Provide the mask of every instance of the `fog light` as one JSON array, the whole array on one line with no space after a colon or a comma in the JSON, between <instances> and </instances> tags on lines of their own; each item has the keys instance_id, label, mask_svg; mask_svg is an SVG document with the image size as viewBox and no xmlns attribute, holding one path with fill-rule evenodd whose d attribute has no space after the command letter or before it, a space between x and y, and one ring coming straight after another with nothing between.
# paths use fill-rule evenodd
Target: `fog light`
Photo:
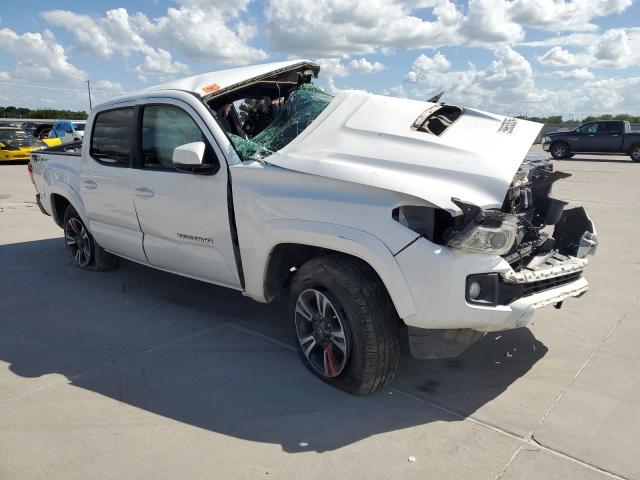
<instances>
[{"instance_id":1,"label":"fog light","mask_svg":"<svg viewBox=\"0 0 640 480\"><path fill-rule=\"evenodd\" d=\"M477 300L480 295L481 291L481 287L479 283L475 281L469 285L468 294L469 298L473 300Z\"/></svg>"},{"instance_id":2,"label":"fog light","mask_svg":"<svg viewBox=\"0 0 640 480\"><path fill-rule=\"evenodd\" d=\"M486 306L494 306L498 304L499 296L499 281L497 273L488 273L484 274L477 274L469 275L466 280L466 286L465 297L467 302L474 304Z\"/></svg>"}]
</instances>

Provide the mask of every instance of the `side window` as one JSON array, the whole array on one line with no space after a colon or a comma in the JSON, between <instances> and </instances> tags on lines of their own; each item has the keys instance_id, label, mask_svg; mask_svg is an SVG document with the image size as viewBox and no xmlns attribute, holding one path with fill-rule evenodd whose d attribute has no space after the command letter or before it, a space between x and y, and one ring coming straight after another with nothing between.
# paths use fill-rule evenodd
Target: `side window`
<instances>
[{"instance_id":1,"label":"side window","mask_svg":"<svg viewBox=\"0 0 640 480\"><path fill-rule=\"evenodd\" d=\"M96 116L92 132L91 145L90 153L93 158L104 164L125 167L129 165L131 140L131 130L133 126L133 108L123 108L121 109L107 111L100 113Z\"/></svg>"},{"instance_id":2,"label":"side window","mask_svg":"<svg viewBox=\"0 0 640 480\"><path fill-rule=\"evenodd\" d=\"M598 133L622 133L622 124L613 122L603 122L598 124Z\"/></svg>"},{"instance_id":3,"label":"side window","mask_svg":"<svg viewBox=\"0 0 640 480\"><path fill-rule=\"evenodd\" d=\"M213 163L214 153L212 148L203 133L190 115L180 108L169 105L152 105L144 108L143 115L141 138L142 152L142 168L152 169L175 170L172 160L175 147L194 142L204 142L206 146L203 163Z\"/></svg>"},{"instance_id":4,"label":"side window","mask_svg":"<svg viewBox=\"0 0 640 480\"><path fill-rule=\"evenodd\" d=\"M589 134L596 133L597 128L598 124L594 122L590 123L587 123L583 125L579 128L579 132L582 133L587 133Z\"/></svg>"}]
</instances>

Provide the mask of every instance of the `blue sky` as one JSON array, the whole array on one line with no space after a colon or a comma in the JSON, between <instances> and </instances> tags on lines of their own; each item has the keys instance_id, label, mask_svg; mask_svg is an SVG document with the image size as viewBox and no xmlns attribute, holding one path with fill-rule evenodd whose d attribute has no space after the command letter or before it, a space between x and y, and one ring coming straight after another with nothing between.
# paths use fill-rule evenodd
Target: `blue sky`
<instances>
[{"instance_id":1,"label":"blue sky","mask_svg":"<svg viewBox=\"0 0 640 480\"><path fill-rule=\"evenodd\" d=\"M329 90L349 88L362 89L375 93L423 99L445 89L444 101L510 114L561 114L573 118L596 113L640 113L640 2L632 0L375 0L364 2L353 0L229 0L221 3L209 0L158 0L146 2L95 0L91 2L4 0L0 15L0 105L88 109L85 80L91 80L96 102L174 78L224 68L301 57L316 60L323 66L319 83Z\"/></svg>"}]
</instances>

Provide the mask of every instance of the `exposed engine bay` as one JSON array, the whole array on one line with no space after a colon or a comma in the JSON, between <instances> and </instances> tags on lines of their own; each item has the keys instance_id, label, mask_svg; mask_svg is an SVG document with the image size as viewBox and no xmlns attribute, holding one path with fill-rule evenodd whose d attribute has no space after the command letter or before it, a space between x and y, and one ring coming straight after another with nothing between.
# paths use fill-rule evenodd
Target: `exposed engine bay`
<instances>
[{"instance_id":1,"label":"exposed engine bay","mask_svg":"<svg viewBox=\"0 0 640 480\"><path fill-rule=\"evenodd\" d=\"M515 241L509 251L502 255L516 272L525 269L534 269L546 263L554 264L566 260L570 257L582 258L590 253L594 253L597 246L597 235L591 221L582 207L565 209L568 203L554 198L550 196L552 187L555 182L572 176L566 172L554 171L551 161L545 158L525 158L516 175L507 193L499 216L505 221L511 221L516 225ZM553 232L547 231L549 226L554 226Z\"/></svg>"},{"instance_id":2,"label":"exposed engine bay","mask_svg":"<svg viewBox=\"0 0 640 480\"><path fill-rule=\"evenodd\" d=\"M500 255L507 261L513 270L512 274L504 276L506 281L519 284L580 272L586 265L586 261L581 261L586 255L595 253L598 241L593 224L582 207L566 209L567 203L550 196L553 183L572 175L554 170L551 160L528 155L519 168L507 192L501 209L484 209L453 197L452 202L462 210L462 215L453 217L441 209L422 207L401 207L392 212L395 219L435 243L479 253ZM561 270L552 268L562 264Z\"/></svg>"}]
</instances>

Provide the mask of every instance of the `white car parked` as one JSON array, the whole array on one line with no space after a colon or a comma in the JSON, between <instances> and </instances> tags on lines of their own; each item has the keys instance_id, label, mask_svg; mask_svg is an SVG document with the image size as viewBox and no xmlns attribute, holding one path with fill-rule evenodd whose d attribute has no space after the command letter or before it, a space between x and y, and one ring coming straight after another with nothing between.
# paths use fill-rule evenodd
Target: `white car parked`
<instances>
[{"instance_id":1,"label":"white car parked","mask_svg":"<svg viewBox=\"0 0 640 480\"><path fill-rule=\"evenodd\" d=\"M391 382L399 362L399 335L408 334L412 354L424 358L458 353L485 332L525 326L537 308L582 295L589 286L582 273L597 245L595 229L582 208L565 209L566 203L549 196L553 182L569 175L554 171L549 160L525 158L542 125L456 106L346 91L333 97L311 84L320 67L305 59L202 74L159 86L100 105L92 111L80 152L62 146L32 155L30 164L39 206L63 228L67 246L77 267L99 271L115 268L119 257L240 291L261 303L286 293L290 298L291 327L304 364L323 381L353 394L368 394Z\"/></svg>"}]
</instances>

